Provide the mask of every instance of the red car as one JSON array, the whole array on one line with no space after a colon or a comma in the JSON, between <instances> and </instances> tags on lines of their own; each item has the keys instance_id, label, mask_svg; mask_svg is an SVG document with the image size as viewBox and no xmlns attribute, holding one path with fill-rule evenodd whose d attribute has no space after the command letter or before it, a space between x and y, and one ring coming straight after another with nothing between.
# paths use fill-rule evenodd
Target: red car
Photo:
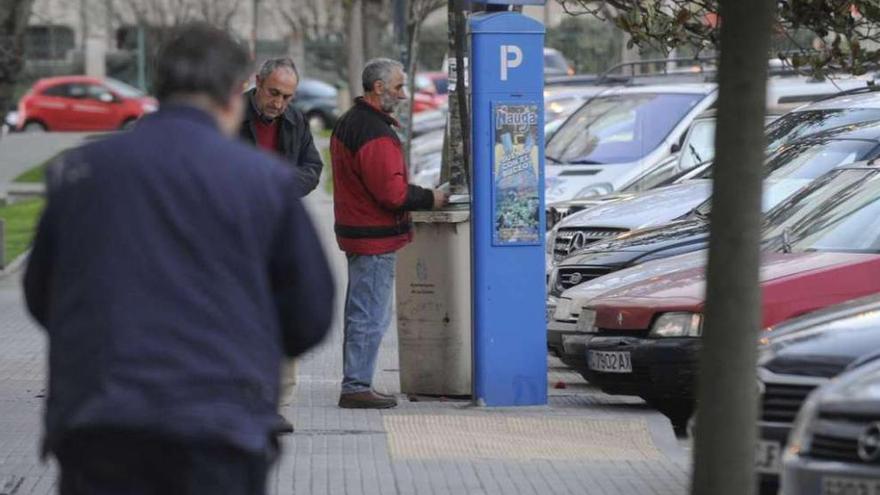
<instances>
[{"instance_id":1,"label":"red car","mask_svg":"<svg viewBox=\"0 0 880 495\"><path fill-rule=\"evenodd\" d=\"M796 316L859 297L880 293L880 170L872 166L852 166L830 172L778 208L794 220L781 234L766 238L768 251L762 257L761 278L763 319L762 328L766 329ZM586 343L587 379L607 393L640 396L670 417L676 426L683 426L692 410L705 297L705 277L703 267L689 267L651 276L596 297L587 304L582 318L593 321L593 336ZM812 204L804 205L797 197L813 198ZM753 332L759 329L742 328Z\"/></svg>"},{"instance_id":2,"label":"red car","mask_svg":"<svg viewBox=\"0 0 880 495\"><path fill-rule=\"evenodd\" d=\"M67 76L41 79L19 101L17 129L23 131L103 131L127 128L143 115L156 110L158 106L157 101L135 88L119 81L83 76Z\"/></svg>"},{"instance_id":3,"label":"red car","mask_svg":"<svg viewBox=\"0 0 880 495\"><path fill-rule=\"evenodd\" d=\"M416 74L415 83L415 93L413 96L413 113L417 113L423 111L437 109L446 104L448 100L448 75L444 72L425 72Z\"/></svg>"}]
</instances>

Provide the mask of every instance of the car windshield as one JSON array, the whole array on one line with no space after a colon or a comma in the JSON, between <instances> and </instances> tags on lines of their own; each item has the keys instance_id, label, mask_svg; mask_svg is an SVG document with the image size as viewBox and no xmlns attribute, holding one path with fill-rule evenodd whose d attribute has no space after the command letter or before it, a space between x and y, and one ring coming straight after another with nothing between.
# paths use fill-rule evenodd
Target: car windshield
<instances>
[{"instance_id":1,"label":"car windshield","mask_svg":"<svg viewBox=\"0 0 880 495\"><path fill-rule=\"evenodd\" d=\"M546 155L552 162L574 164L604 164L632 162L641 158L656 148L672 130L706 95L700 94L624 94L599 97L590 100L574 113L553 136L547 144Z\"/></svg>"},{"instance_id":2,"label":"car windshield","mask_svg":"<svg viewBox=\"0 0 880 495\"><path fill-rule=\"evenodd\" d=\"M800 137L830 129L858 123L880 120L880 109L847 108L843 109L821 110L812 110L796 112L791 112L779 118L767 127L767 136L768 150L773 151L784 144Z\"/></svg>"},{"instance_id":3,"label":"car windshield","mask_svg":"<svg viewBox=\"0 0 880 495\"><path fill-rule=\"evenodd\" d=\"M116 94L124 98L141 98L147 95L144 92L126 83L113 79L108 78L105 81L106 86L110 88Z\"/></svg>"},{"instance_id":4,"label":"car windshield","mask_svg":"<svg viewBox=\"0 0 880 495\"><path fill-rule=\"evenodd\" d=\"M852 163L863 158L869 152L877 147L877 143L872 141L856 140L822 140L820 141L803 141L784 146L771 155L766 162L765 171L765 177L776 179L814 179L836 167Z\"/></svg>"},{"instance_id":5,"label":"car windshield","mask_svg":"<svg viewBox=\"0 0 880 495\"><path fill-rule=\"evenodd\" d=\"M766 235L781 237L784 231L788 238L783 243L783 250L795 252L811 251L880 252L880 175L876 170L852 169L833 173L798 196L783 215L785 220L766 229ZM768 223L772 220L768 215Z\"/></svg>"},{"instance_id":6,"label":"car windshield","mask_svg":"<svg viewBox=\"0 0 880 495\"><path fill-rule=\"evenodd\" d=\"M853 140L826 140L794 143L781 149L766 160L765 178L763 196L763 207L764 211L774 207L814 180L835 168L871 157L877 144L871 141ZM697 216L707 216L711 210L710 201L708 200L695 209Z\"/></svg>"}]
</instances>

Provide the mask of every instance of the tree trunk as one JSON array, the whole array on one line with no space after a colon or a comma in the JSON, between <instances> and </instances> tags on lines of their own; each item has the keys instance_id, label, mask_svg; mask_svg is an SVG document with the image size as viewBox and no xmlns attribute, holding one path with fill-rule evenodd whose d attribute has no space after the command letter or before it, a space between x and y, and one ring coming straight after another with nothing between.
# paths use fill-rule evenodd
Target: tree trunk
<instances>
[{"instance_id":1,"label":"tree trunk","mask_svg":"<svg viewBox=\"0 0 880 495\"><path fill-rule=\"evenodd\" d=\"M14 89L18 77L24 65L23 48L24 34L31 12L33 0L0 0L0 119L4 118L13 103Z\"/></svg>"},{"instance_id":2,"label":"tree trunk","mask_svg":"<svg viewBox=\"0 0 880 495\"><path fill-rule=\"evenodd\" d=\"M698 387L698 416L694 454L694 471L692 489L693 495L749 495L755 491L753 463L757 429L756 344L761 321L761 300L759 280L759 245L761 214L761 185L764 150L763 120L766 102L766 82L771 21L774 3L764 0L721 0L722 30L715 162L713 174L712 222L708 268L706 315Z\"/></svg>"},{"instance_id":3,"label":"tree trunk","mask_svg":"<svg viewBox=\"0 0 880 495\"><path fill-rule=\"evenodd\" d=\"M345 24L349 27L346 38L347 44L347 49L348 83L351 99L362 94L362 89L361 76L364 64L363 39L363 7L362 0L351 0L345 14Z\"/></svg>"},{"instance_id":4,"label":"tree trunk","mask_svg":"<svg viewBox=\"0 0 880 495\"><path fill-rule=\"evenodd\" d=\"M448 5L449 44L448 53L450 82L452 82L453 70L453 63L457 65L455 83L449 85L448 107L449 111L447 122L441 171L441 183L449 181L451 194L469 194L469 148L470 134L468 102L464 81L467 76L463 61L467 56L467 45L465 9L470 6L468 0L451 0Z\"/></svg>"},{"instance_id":5,"label":"tree trunk","mask_svg":"<svg viewBox=\"0 0 880 495\"><path fill-rule=\"evenodd\" d=\"M363 24L362 22L363 42L362 49L365 60L388 55L382 47L382 37L388 26L388 18L384 12L385 6L383 0L361 0L362 4L362 12Z\"/></svg>"}]
</instances>

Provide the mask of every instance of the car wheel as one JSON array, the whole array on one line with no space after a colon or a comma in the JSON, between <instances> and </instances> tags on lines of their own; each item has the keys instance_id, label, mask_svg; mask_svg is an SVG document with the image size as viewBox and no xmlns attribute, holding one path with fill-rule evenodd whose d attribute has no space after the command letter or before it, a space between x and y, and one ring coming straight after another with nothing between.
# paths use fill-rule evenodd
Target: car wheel
<instances>
[{"instance_id":1,"label":"car wheel","mask_svg":"<svg viewBox=\"0 0 880 495\"><path fill-rule=\"evenodd\" d=\"M23 131L27 133L33 133L44 132L47 130L45 125L37 121L32 121L26 123L23 128Z\"/></svg>"},{"instance_id":2,"label":"car wheel","mask_svg":"<svg viewBox=\"0 0 880 495\"><path fill-rule=\"evenodd\" d=\"M124 131L128 131L132 129L136 123L136 119L132 118L128 118L130 119L125 120L120 127L120 130Z\"/></svg>"},{"instance_id":3,"label":"car wheel","mask_svg":"<svg viewBox=\"0 0 880 495\"><path fill-rule=\"evenodd\" d=\"M324 116L317 112L313 112L306 116L310 129L312 133L318 133L325 130L329 127L327 120Z\"/></svg>"},{"instance_id":4,"label":"car wheel","mask_svg":"<svg viewBox=\"0 0 880 495\"><path fill-rule=\"evenodd\" d=\"M648 403L669 419L677 435L681 436L687 434L689 421L694 411L694 405L692 401L685 399L664 398L660 399L649 400Z\"/></svg>"}]
</instances>

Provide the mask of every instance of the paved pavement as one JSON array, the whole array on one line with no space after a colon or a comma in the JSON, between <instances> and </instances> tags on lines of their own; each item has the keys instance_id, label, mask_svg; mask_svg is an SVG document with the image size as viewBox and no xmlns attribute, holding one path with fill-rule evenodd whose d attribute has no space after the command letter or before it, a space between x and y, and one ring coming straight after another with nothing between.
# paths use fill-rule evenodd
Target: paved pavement
<instances>
[{"instance_id":1,"label":"paved pavement","mask_svg":"<svg viewBox=\"0 0 880 495\"><path fill-rule=\"evenodd\" d=\"M52 157L64 150L82 143L90 135L85 133L30 133L26 134L10 134L0 138L0 192L6 191L6 186L20 174Z\"/></svg>"},{"instance_id":2,"label":"paved pavement","mask_svg":"<svg viewBox=\"0 0 880 495\"><path fill-rule=\"evenodd\" d=\"M667 420L635 399L610 397L597 391L552 358L548 379L551 385L564 381L566 389L551 389L549 406L524 408L477 408L464 401L409 401L403 396L399 408L384 411L342 410L336 407L341 376L341 328L338 317L329 339L301 360L295 403L289 414L294 418L296 433L283 439L284 454L270 478L271 494L400 494L684 494L688 492L689 452L674 436ZM44 393L45 338L24 314L19 287L19 273L13 273L0 281L0 495L54 493L54 466L38 461L39 421ZM338 287L344 287L344 260L332 241L332 204L321 186L307 201L336 271ZM397 341L392 328L382 346L376 388L398 393Z\"/></svg>"}]
</instances>

